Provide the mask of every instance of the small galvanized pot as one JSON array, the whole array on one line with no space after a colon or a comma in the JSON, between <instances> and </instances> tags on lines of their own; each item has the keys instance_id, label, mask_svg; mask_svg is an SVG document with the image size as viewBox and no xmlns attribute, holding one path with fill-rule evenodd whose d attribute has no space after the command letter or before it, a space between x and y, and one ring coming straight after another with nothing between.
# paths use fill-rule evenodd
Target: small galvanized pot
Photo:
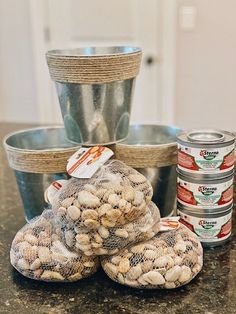
<instances>
[{"instance_id":1,"label":"small galvanized pot","mask_svg":"<svg viewBox=\"0 0 236 314\"><path fill-rule=\"evenodd\" d=\"M79 147L72 144L66 139L64 127L58 126L54 126L52 127L48 127L28 129L8 134L4 140L4 145L10 166L14 171L16 179L24 207L26 220L28 221L41 214L46 205L44 201L44 191L54 180L67 179L66 166L67 160Z\"/></svg>"},{"instance_id":2,"label":"small galvanized pot","mask_svg":"<svg viewBox=\"0 0 236 314\"><path fill-rule=\"evenodd\" d=\"M116 158L125 162L126 164L135 168L140 172L144 174L151 183L154 191L153 200L159 208L162 218L173 214L176 208L176 181L177 147L176 136L181 130L175 127L160 125L131 125L129 131L128 139L116 145Z\"/></svg>"}]
</instances>

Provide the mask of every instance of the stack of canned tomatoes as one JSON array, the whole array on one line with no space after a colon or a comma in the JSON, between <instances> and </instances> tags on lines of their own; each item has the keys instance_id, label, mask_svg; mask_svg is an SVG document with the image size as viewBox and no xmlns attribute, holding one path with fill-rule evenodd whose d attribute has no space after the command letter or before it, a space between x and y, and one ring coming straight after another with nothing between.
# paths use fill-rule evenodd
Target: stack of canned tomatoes
<instances>
[{"instance_id":1,"label":"stack of canned tomatoes","mask_svg":"<svg viewBox=\"0 0 236 314\"><path fill-rule=\"evenodd\" d=\"M177 209L181 222L198 235L202 245L206 247L219 245L224 243L230 239L232 226L233 190L234 167L235 159L234 151L235 149L235 136L230 132L214 130L193 130L195 131L184 132L178 135L178 141L177 192L177 201L178 199Z\"/></svg>"}]
</instances>

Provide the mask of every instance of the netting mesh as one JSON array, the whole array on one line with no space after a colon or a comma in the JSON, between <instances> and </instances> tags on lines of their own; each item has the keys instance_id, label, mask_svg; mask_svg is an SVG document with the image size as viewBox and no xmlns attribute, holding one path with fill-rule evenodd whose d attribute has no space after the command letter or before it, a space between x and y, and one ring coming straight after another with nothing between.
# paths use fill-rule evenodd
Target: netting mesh
<instances>
[{"instance_id":1,"label":"netting mesh","mask_svg":"<svg viewBox=\"0 0 236 314\"><path fill-rule=\"evenodd\" d=\"M98 170L92 178L88 179L83 179L71 178L59 191L52 203L52 207L56 215L63 217L63 224L67 224L70 227L77 223L81 227L85 227L91 230L97 230L101 227L110 228L126 224L133 221L147 212L147 205L151 200L153 192L151 185L144 176L132 168L117 160L110 160Z\"/></svg>"},{"instance_id":2,"label":"netting mesh","mask_svg":"<svg viewBox=\"0 0 236 314\"><path fill-rule=\"evenodd\" d=\"M21 273L28 278L45 281L75 281L87 277L95 272L99 266L99 261L97 257L89 257L79 253L69 250L63 243L60 238L55 232L54 213L50 210L45 210L41 216L36 218L22 228L16 235L11 245L10 256L11 264Z\"/></svg>"},{"instance_id":3,"label":"netting mesh","mask_svg":"<svg viewBox=\"0 0 236 314\"><path fill-rule=\"evenodd\" d=\"M198 274L202 267L203 263L203 251L200 243L196 236L186 226L182 225L178 229L171 231L160 233L153 238L151 240L130 246L122 250L118 254L108 257L102 258L102 267L109 277L118 283L137 288L161 288L172 289L188 283Z\"/></svg>"},{"instance_id":4,"label":"netting mesh","mask_svg":"<svg viewBox=\"0 0 236 314\"><path fill-rule=\"evenodd\" d=\"M83 226L80 222L72 222L68 225L68 221L65 217L66 213L57 216L58 222L57 232L64 243L66 243L67 247L78 252L82 251L86 256L99 255L111 255L117 253L122 248L123 248L129 244L134 243L152 238L160 229L160 213L155 204L152 201L148 206L145 214L134 221L130 222L127 224L115 227L107 228L100 226L97 230L92 230Z\"/></svg>"}]
</instances>

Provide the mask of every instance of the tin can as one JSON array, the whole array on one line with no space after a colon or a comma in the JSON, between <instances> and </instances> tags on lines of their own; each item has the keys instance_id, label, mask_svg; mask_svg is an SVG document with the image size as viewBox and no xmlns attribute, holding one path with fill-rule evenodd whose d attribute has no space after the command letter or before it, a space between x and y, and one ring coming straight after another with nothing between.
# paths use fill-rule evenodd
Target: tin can
<instances>
[{"instance_id":1,"label":"tin can","mask_svg":"<svg viewBox=\"0 0 236 314\"><path fill-rule=\"evenodd\" d=\"M209 179L201 180L197 179L192 175L183 175L177 170L178 175L177 180L177 196L178 202L192 209L206 208L215 209L220 208L224 209L233 204L233 191L234 171L232 170L230 175L217 179Z\"/></svg>"},{"instance_id":2,"label":"tin can","mask_svg":"<svg viewBox=\"0 0 236 314\"><path fill-rule=\"evenodd\" d=\"M229 175L234 167L235 159L234 153L235 145L235 136L231 132L216 130L193 130L195 131L184 132L178 135L177 139L178 143L178 168L181 172L189 174L198 174L200 178L216 178L223 174L224 176Z\"/></svg>"},{"instance_id":3,"label":"tin can","mask_svg":"<svg viewBox=\"0 0 236 314\"><path fill-rule=\"evenodd\" d=\"M196 234L204 247L212 247L224 244L225 242L229 241L231 235L232 225L232 204L228 209L224 210L219 210L211 212L209 211L211 210L193 211L178 204L177 214L180 216L180 222L187 226L190 230Z\"/></svg>"}]
</instances>

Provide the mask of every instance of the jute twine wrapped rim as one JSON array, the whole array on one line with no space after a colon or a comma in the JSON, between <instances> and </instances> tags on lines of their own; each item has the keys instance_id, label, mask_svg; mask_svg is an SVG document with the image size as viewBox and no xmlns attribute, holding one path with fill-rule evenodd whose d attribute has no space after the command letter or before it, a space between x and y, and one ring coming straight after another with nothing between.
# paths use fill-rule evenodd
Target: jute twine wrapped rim
<instances>
[{"instance_id":1,"label":"jute twine wrapped rim","mask_svg":"<svg viewBox=\"0 0 236 314\"><path fill-rule=\"evenodd\" d=\"M31 132L35 130L47 129L58 128L63 128L60 126L52 127L42 127L36 128L26 129L11 133L6 136L3 141L4 146L8 159L9 165L12 169L24 172L35 173L61 173L66 172L66 167L68 158L75 152L79 149L79 145L74 147L60 148L55 148L42 150L17 148L12 146L7 143L10 138L11 137L22 132Z\"/></svg>"},{"instance_id":2,"label":"jute twine wrapped rim","mask_svg":"<svg viewBox=\"0 0 236 314\"><path fill-rule=\"evenodd\" d=\"M132 47L90 47L86 48L63 50L54 50L46 52L46 57L51 78L55 81L71 83L97 84L129 79L137 76L139 72L141 60L142 52L140 48ZM88 54L87 50L95 52ZM105 53L99 53L99 51L103 51ZM98 48L98 54L96 51Z\"/></svg>"},{"instance_id":3,"label":"jute twine wrapped rim","mask_svg":"<svg viewBox=\"0 0 236 314\"><path fill-rule=\"evenodd\" d=\"M153 168L173 165L177 164L177 143L171 143L159 145L129 145L118 143L115 149L116 158L124 162L129 166L136 168L146 168L153 167Z\"/></svg>"}]
</instances>

